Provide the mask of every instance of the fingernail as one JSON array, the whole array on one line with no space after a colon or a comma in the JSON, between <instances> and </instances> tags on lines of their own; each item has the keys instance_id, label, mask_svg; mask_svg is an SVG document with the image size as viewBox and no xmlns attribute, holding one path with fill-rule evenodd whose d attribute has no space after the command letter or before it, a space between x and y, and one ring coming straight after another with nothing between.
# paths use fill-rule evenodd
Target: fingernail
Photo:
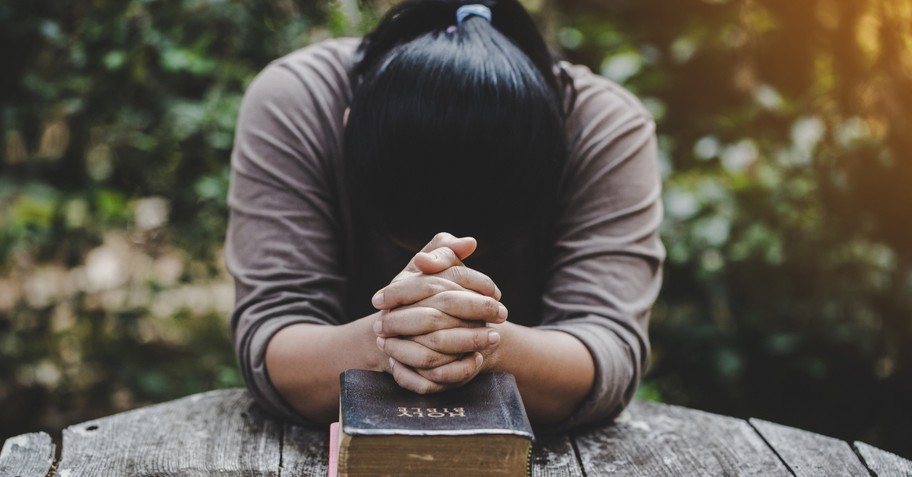
<instances>
[{"instance_id":1,"label":"fingernail","mask_svg":"<svg viewBox=\"0 0 912 477\"><path fill-rule=\"evenodd\" d=\"M506 320L508 315L508 311L506 307L503 304L499 305L498 313L498 317L502 320Z\"/></svg>"},{"instance_id":2,"label":"fingernail","mask_svg":"<svg viewBox=\"0 0 912 477\"><path fill-rule=\"evenodd\" d=\"M480 367L482 365L483 361L483 357L480 353L476 353L475 359L476 367Z\"/></svg>"},{"instance_id":3,"label":"fingernail","mask_svg":"<svg viewBox=\"0 0 912 477\"><path fill-rule=\"evenodd\" d=\"M378 337L376 340L377 347L381 349L381 350L385 348L384 347L386 339L381 337Z\"/></svg>"},{"instance_id":4,"label":"fingernail","mask_svg":"<svg viewBox=\"0 0 912 477\"><path fill-rule=\"evenodd\" d=\"M393 358L389 358L389 364L391 371L395 366L396 362Z\"/></svg>"},{"instance_id":5,"label":"fingernail","mask_svg":"<svg viewBox=\"0 0 912 477\"><path fill-rule=\"evenodd\" d=\"M499 300L502 296L502 293L500 289L495 284L495 293L496 297L495 298Z\"/></svg>"},{"instance_id":6,"label":"fingernail","mask_svg":"<svg viewBox=\"0 0 912 477\"><path fill-rule=\"evenodd\" d=\"M373 306L378 307L382 306L384 302L384 293L382 292L377 292L372 298L371 302L372 302Z\"/></svg>"},{"instance_id":7,"label":"fingernail","mask_svg":"<svg viewBox=\"0 0 912 477\"><path fill-rule=\"evenodd\" d=\"M382 324L380 320L376 320L373 324L373 328L372 326L374 332L379 335L382 331Z\"/></svg>"},{"instance_id":8,"label":"fingernail","mask_svg":"<svg viewBox=\"0 0 912 477\"><path fill-rule=\"evenodd\" d=\"M500 334L496 331L492 331L488 333L488 338L489 346L492 346L498 344L501 338Z\"/></svg>"}]
</instances>

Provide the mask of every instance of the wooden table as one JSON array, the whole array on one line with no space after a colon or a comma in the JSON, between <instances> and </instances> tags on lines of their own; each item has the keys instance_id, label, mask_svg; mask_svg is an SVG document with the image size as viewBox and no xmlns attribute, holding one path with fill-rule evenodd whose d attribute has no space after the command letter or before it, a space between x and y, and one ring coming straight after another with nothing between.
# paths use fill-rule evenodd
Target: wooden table
<instances>
[{"instance_id":1,"label":"wooden table","mask_svg":"<svg viewBox=\"0 0 912 477\"><path fill-rule=\"evenodd\" d=\"M59 463L55 461L55 447L46 433L27 434L7 440L0 455L0 476L28 477L163 476L326 476L328 431L308 429L280 422L265 415L242 389L212 391L71 426L63 430L63 447ZM854 444L757 419L748 421L675 406L636 401L613 424L568 435L539 436L533 455L533 476L593 476L613 475L652 476L730 475L863 476L912 476L912 461L859 442Z\"/></svg>"}]
</instances>

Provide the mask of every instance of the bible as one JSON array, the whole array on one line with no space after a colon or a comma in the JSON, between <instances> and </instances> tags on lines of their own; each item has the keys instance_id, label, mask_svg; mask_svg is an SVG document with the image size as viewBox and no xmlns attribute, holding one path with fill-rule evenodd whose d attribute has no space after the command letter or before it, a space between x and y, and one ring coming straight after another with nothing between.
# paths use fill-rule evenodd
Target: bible
<instances>
[{"instance_id":1,"label":"bible","mask_svg":"<svg viewBox=\"0 0 912 477\"><path fill-rule=\"evenodd\" d=\"M340 419L338 427L338 449L330 449L331 459L338 462L337 474L341 477L374 476L433 476L438 477L477 475L515 476L520 477L529 476L532 444L534 436L513 376L507 373L483 373L462 387L439 393L420 395L399 387L391 376L385 373L361 370L348 370L341 374Z\"/></svg>"}]
</instances>

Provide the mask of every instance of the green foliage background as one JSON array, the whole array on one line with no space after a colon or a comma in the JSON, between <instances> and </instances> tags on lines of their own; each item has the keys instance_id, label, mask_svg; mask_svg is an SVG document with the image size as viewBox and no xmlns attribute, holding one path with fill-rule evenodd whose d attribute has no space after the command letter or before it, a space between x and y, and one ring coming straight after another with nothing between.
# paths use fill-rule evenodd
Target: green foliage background
<instances>
[{"instance_id":1,"label":"green foliage background","mask_svg":"<svg viewBox=\"0 0 912 477\"><path fill-rule=\"evenodd\" d=\"M666 284L653 317L654 358L640 396L732 415L759 417L912 455L912 220L912 0L565 0L524 1L565 59L584 64L636 92L657 119L665 184ZM0 438L41 429L52 431L89 418L217 387L241 385L225 327L233 290L220 261L227 214L225 200L234 123L245 86L270 60L322 38L363 33L389 5L382 3L224 0L35 0L0 4L0 422Z\"/></svg>"}]
</instances>

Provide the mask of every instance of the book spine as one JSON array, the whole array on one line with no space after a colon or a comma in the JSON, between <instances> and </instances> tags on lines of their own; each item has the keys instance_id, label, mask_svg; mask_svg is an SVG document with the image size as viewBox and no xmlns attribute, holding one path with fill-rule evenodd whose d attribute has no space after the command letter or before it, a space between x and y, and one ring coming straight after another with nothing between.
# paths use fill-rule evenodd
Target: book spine
<instances>
[{"instance_id":1,"label":"book spine","mask_svg":"<svg viewBox=\"0 0 912 477\"><path fill-rule=\"evenodd\" d=\"M506 373L495 373L493 376L494 386L496 393L502 400L499 404L508 428L515 429L531 429L520 394L513 375ZM530 433L528 437L534 441L534 435Z\"/></svg>"},{"instance_id":2,"label":"book spine","mask_svg":"<svg viewBox=\"0 0 912 477\"><path fill-rule=\"evenodd\" d=\"M528 477L532 477L532 465L531 467L533 448L531 444L528 449L528 451L526 461L526 470L525 475ZM336 476L332 476L330 477L334 477Z\"/></svg>"},{"instance_id":3,"label":"book spine","mask_svg":"<svg viewBox=\"0 0 912 477\"><path fill-rule=\"evenodd\" d=\"M327 477L337 477L338 473L339 441L339 433L340 431L338 422L335 422L330 425L328 458L327 473Z\"/></svg>"}]
</instances>

